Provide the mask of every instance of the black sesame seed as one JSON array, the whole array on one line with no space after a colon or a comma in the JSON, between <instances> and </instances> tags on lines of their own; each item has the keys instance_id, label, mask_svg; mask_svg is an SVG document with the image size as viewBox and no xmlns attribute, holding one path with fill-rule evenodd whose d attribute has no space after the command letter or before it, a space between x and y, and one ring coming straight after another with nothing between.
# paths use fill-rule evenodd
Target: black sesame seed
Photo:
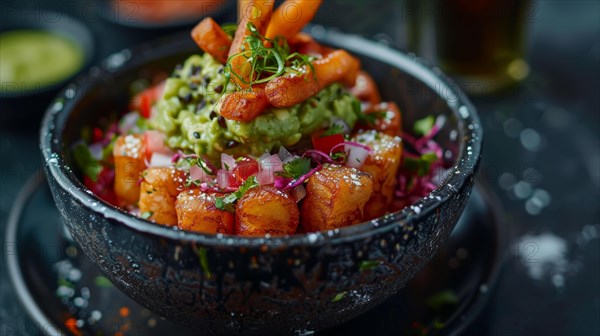
<instances>
[{"instance_id":1,"label":"black sesame seed","mask_svg":"<svg viewBox=\"0 0 600 336\"><path fill-rule=\"evenodd\" d=\"M189 84L189 88L192 90L196 90L198 88L198 84L194 82L192 82Z\"/></svg>"},{"instance_id":2,"label":"black sesame seed","mask_svg":"<svg viewBox=\"0 0 600 336\"><path fill-rule=\"evenodd\" d=\"M202 100L201 100L198 104L196 108L196 111L199 111L203 109L206 105L206 101L204 99Z\"/></svg>"},{"instance_id":3,"label":"black sesame seed","mask_svg":"<svg viewBox=\"0 0 600 336\"><path fill-rule=\"evenodd\" d=\"M215 92L218 93L222 93L223 89L223 85L217 85L219 86L215 87Z\"/></svg>"},{"instance_id":4,"label":"black sesame seed","mask_svg":"<svg viewBox=\"0 0 600 336\"><path fill-rule=\"evenodd\" d=\"M225 147L228 149L230 149L234 148L240 144L237 141L231 140L229 141L228 141Z\"/></svg>"},{"instance_id":5,"label":"black sesame seed","mask_svg":"<svg viewBox=\"0 0 600 336\"><path fill-rule=\"evenodd\" d=\"M190 103L192 101L193 97L194 96L190 93L186 93L185 95L179 97L180 101L184 103Z\"/></svg>"},{"instance_id":6,"label":"black sesame seed","mask_svg":"<svg viewBox=\"0 0 600 336\"><path fill-rule=\"evenodd\" d=\"M225 118L222 116L218 116L217 120L220 127L221 127L225 129L227 129L227 126Z\"/></svg>"},{"instance_id":7,"label":"black sesame seed","mask_svg":"<svg viewBox=\"0 0 600 336\"><path fill-rule=\"evenodd\" d=\"M199 139L200 139L200 134L197 132L193 132L193 134L194 138Z\"/></svg>"},{"instance_id":8,"label":"black sesame seed","mask_svg":"<svg viewBox=\"0 0 600 336\"><path fill-rule=\"evenodd\" d=\"M209 117L211 120L217 117L218 116L216 112L212 111L211 112L209 116Z\"/></svg>"},{"instance_id":9,"label":"black sesame seed","mask_svg":"<svg viewBox=\"0 0 600 336\"><path fill-rule=\"evenodd\" d=\"M220 67L218 70L218 73L221 74L224 72L224 67Z\"/></svg>"},{"instance_id":10,"label":"black sesame seed","mask_svg":"<svg viewBox=\"0 0 600 336\"><path fill-rule=\"evenodd\" d=\"M202 69L202 67L198 65L194 65L193 67L192 65L191 71L191 75L194 76L200 74L200 73Z\"/></svg>"},{"instance_id":11,"label":"black sesame seed","mask_svg":"<svg viewBox=\"0 0 600 336\"><path fill-rule=\"evenodd\" d=\"M210 82L211 78L207 76L206 75L203 79L206 84L208 84Z\"/></svg>"}]
</instances>

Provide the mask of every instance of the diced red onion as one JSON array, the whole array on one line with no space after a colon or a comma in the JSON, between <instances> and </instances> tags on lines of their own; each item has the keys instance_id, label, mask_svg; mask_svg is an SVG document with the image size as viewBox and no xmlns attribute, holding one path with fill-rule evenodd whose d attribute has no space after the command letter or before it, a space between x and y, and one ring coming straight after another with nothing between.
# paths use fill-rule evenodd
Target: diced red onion
<instances>
[{"instance_id":1,"label":"diced red onion","mask_svg":"<svg viewBox=\"0 0 600 336\"><path fill-rule=\"evenodd\" d=\"M152 153L152 154L150 162L148 166L153 168L160 167L169 167L171 164L171 155L168 155L157 152Z\"/></svg>"},{"instance_id":2,"label":"diced red onion","mask_svg":"<svg viewBox=\"0 0 600 336\"><path fill-rule=\"evenodd\" d=\"M211 182L213 179L213 177L205 172L202 168L196 165L192 165L190 168L190 176L191 180L195 181L198 180L204 183L205 182Z\"/></svg>"},{"instance_id":3,"label":"diced red onion","mask_svg":"<svg viewBox=\"0 0 600 336\"><path fill-rule=\"evenodd\" d=\"M261 170L269 171L272 175L273 174L277 172L283 171L283 163L279 157L278 155L263 154L258 160Z\"/></svg>"},{"instance_id":4,"label":"diced red onion","mask_svg":"<svg viewBox=\"0 0 600 336\"><path fill-rule=\"evenodd\" d=\"M101 142L97 142L95 143L90 145L88 148L91 155L95 160L100 161L103 157L103 148L105 147Z\"/></svg>"},{"instance_id":5,"label":"diced red onion","mask_svg":"<svg viewBox=\"0 0 600 336\"><path fill-rule=\"evenodd\" d=\"M224 169L220 169L217 173L217 180L218 186L222 189L228 188L230 184L229 172L228 171Z\"/></svg>"},{"instance_id":6,"label":"diced red onion","mask_svg":"<svg viewBox=\"0 0 600 336\"><path fill-rule=\"evenodd\" d=\"M119 123L118 128L120 134L125 134L135 127L138 119L139 119L140 115L136 112L132 112L125 114L121 119Z\"/></svg>"},{"instance_id":7,"label":"diced red onion","mask_svg":"<svg viewBox=\"0 0 600 336\"><path fill-rule=\"evenodd\" d=\"M304 186L305 185L300 184L292 189L291 190L292 195L294 198L296 202L298 202L303 199L306 195L307 194L306 189Z\"/></svg>"},{"instance_id":8,"label":"diced red onion","mask_svg":"<svg viewBox=\"0 0 600 336\"><path fill-rule=\"evenodd\" d=\"M261 185L266 185L273 184L275 180L274 174L270 171L266 170L260 170L256 175L256 179L258 184Z\"/></svg>"},{"instance_id":9,"label":"diced red onion","mask_svg":"<svg viewBox=\"0 0 600 336\"><path fill-rule=\"evenodd\" d=\"M236 160L231 156L227 154L223 153L222 152L221 157L222 169L227 171L229 170L233 170L233 169L236 165Z\"/></svg>"},{"instance_id":10,"label":"diced red onion","mask_svg":"<svg viewBox=\"0 0 600 336\"><path fill-rule=\"evenodd\" d=\"M171 156L173 155L170 149L165 144L166 139L166 135L159 131L149 130L144 133L146 148L147 152L152 153L170 154Z\"/></svg>"},{"instance_id":11,"label":"diced red onion","mask_svg":"<svg viewBox=\"0 0 600 336\"><path fill-rule=\"evenodd\" d=\"M348 154L348 156L345 166L353 168L361 168L369 155L369 151L362 147L352 146L346 145L345 148Z\"/></svg>"},{"instance_id":12,"label":"diced red onion","mask_svg":"<svg viewBox=\"0 0 600 336\"><path fill-rule=\"evenodd\" d=\"M285 147L281 146L279 150L278 155L280 159L283 163L287 163L296 159L296 156L295 156L288 151Z\"/></svg>"}]
</instances>

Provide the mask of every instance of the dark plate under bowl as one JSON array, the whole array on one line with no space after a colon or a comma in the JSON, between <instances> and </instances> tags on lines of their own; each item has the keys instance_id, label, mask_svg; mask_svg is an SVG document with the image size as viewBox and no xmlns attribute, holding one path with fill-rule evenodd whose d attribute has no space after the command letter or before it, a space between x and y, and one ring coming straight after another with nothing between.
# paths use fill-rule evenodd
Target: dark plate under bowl
<instances>
[{"instance_id":1,"label":"dark plate under bowl","mask_svg":"<svg viewBox=\"0 0 600 336\"><path fill-rule=\"evenodd\" d=\"M173 335L182 336L195 335L194 331L153 314L111 285L66 235L50 193L40 174L35 174L28 182L17 197L7 224L5 241L15 247L7 256L7 264L15 291L30 316L45 333L51 336L68 334L75 329L83 335L112 335L119 331L122 336L158 336ZM343 324L317 333L319 335L421 335L457 335L468 329L477 330L477 334L485 333L476 325L471 326L474 320L485 323L485 316L481 316L482 310L489 300L505 255L506 242L505 225L501 220L501 214L490 190L477 182L473 194L454 230L437 255L398 293L368 312Z\"/></svg>"},{"instance_id":2,"label":"dark plate under bowl","mask_svg":"<svg viewBox=\"0 0 600 336\"><path fill-rule=\"evenodd\" d=\"M88 67L94 61L95 53L94 40L91 32L86 25L65 13L41 10L29 11L18 11L12 12L8 9L2 15L0 22L0 32L4 32L16 30L32 30L48 32L67 38L82 49L84 60L82 66L70 75L55 83L33 89L11 92L0 92L0 100L2 107L0 114L0 125L12 128L18 128L37 129L44 112L49 103L67 83L71 82L77 74Z\"/></svg>"},{"instance_id":3,"label":"dark plate under bowl","mask_svg":"<svg viewBox=\"0 0 600 336\"><path fill-rule=\"evenodd\" d=\"M74 95L60 95L48 110L41 129L41 146L50 187L62 219L74 239L88 256L116 286L135 300L158 314L191 327L200 332L225 333L287 333L303 330L318 330L342 323L375 306L400 290L437 252L456 224L470 196L481 152L482 130L473 106L439 71L431 69L415 58L370 41L319 27L313 27L314 36L326 44L349 50L361 59L364 69L373 75L385 100L394 100L402 108L405 126L426 115L446 115L447 122L437 139L454 164L437 189L413 206L369 222L332 231L273 238L244 238L235 236L198 234L158 225L130 215L100 200L80 183L68 149L77 140L82 127L95 125L101 116L112 111L121 111L128 102L128 84L141 77L148 78L157 71L168 71L192 53L199 53L187 34L160 40L133 50L125 50L110 57L88 77L73 85Z\"/></svg>"}]
</instances>

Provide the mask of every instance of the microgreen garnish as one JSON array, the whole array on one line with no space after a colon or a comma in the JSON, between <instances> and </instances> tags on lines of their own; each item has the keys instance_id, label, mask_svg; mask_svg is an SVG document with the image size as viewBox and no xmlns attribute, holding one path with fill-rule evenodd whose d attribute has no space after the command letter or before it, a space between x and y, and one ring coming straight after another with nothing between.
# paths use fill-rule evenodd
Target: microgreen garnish
<instances>
[{"instance_id":1,"label":"microgreen garnish","mask_svg":"<svg viewBox=\"0 0 600 336\"><path fill-rule=\"evenodd\" d=\"M256 27L252 24L248 23L247 28L250 33L245 39L245 45L240 52L230 56L225 67L225 75L227 79L225 86L226 88L232 75L239 80L239 82L250 86L261 83L267 82L285 73L301 73L306 65L314 73L314 69L311 62L312 58L306 55L295 52L290 54L290 49L285 39L279 36L272 39L267 38L259 33ZM231 66L231 60L238 57L244 57L251 65L251 70L249 80L245 79L234 71ZM271 47L264 46L271 45Z\"/></svg>"},{"instance_id":2,"label":"microgreen garnish","mask_svg":"<svg viewBox=\"0 0 600 336\"><path fill-rule=\"evenodd\" d=\"M306 174L311 170L311 160L308 158L297 158L283 165L283 169L284 171L283 176L288 178L297 179Z\"/></svg>"},{"instance_id":3,"label":"microgreen garnish","mask_svg":"<svg viewBox=\"0 0 600 336\"><path fill-rule=\"evenodd\" d=\"M416 135L420 135L423 136L429 133L433 127L435 123L435 118L432 114L422 119L418 120L414 123L413 130Z\"/></svg>"},{"instance_id":4,"label":"microgreen garnish","mask_svg":"<svg viewBox=\"0 0 600 336\"><path fill-rule=\"evenodd\" d=\"M235 210L234 203L239 199L250 189L259 186L255 176L251 176L245 180L243 184L238 188L238 190L224 197L216 197L215 201L215 205L218 209L223 210L230 212L234 212Z\"/></svg>"},{"instance_id":5,"label":"microgreen garnish","mask_svg":"<svg viewBox=\"0 0 600 336\"><path fill-rule=\"evenodd\" d=\"M224 23L226 24L222 24L221 27L225 33L231 37L233 37L237 28L237 24L235 23Z\"/></svg>"}]
</instances>

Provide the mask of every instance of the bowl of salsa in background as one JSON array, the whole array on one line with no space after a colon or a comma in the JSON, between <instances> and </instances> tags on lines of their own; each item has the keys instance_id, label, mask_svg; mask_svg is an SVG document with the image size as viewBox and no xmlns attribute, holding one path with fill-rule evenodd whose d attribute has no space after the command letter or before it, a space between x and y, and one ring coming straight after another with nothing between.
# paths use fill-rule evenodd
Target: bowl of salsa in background
<instances>
[{"instance_id":1,"label":"bowl of salsa in background","mask_svg":"<svg viewBox=\"0 0 600 336\"><path fill-rule=\"evenodd\" d=\"M92 33L83 23L63 13L37 10L32 12L20 11L4 15L0 27L0 99L2 106L0 113L0 120L2 124L32 129L36 127L45 107L58 91L91 63L94 58L94 43ZM37 121L30 128L33 117Z\"/></svg>"},{"instance_id":2,"label":"bowl of salsa in background","mask_svg":"<svg viewBox=\"0 0 600 336\"><path fill-rule=\"evenodd\" d=\"M364 39L318 26L309 29L322 44L345 49L360 59L365 70L376 79L384 99L395 101L403 112L403 125L410 125L428 115L445 116L447 122L435 139L446 151L445 157L452 166L434 192L413 205L371 221L330 231L279 237L247 237L189 232L157 224L132 215L107 203L83 186L80 173L76 169L70 149L80 138L80 129L97 125L102 116L120 111L128 104L130 83L160 72L169 72L191 54L202 54L187 33L166 38L109 56L122 62L103 62L99 69L78 81L75 90L64 90L48 109L40 131L40 147L46 163L44 167L53 197L66 228L85 253L115 286L141 304L164 317L194 328L198 333L275 334L299 334L340 324L372 308L400 290L437 252L446 241L461 215L470 196L480 159L483 133L475 109L465 96L437 69L430 68L417 58Z\"/></svg>"}]
</instances>

